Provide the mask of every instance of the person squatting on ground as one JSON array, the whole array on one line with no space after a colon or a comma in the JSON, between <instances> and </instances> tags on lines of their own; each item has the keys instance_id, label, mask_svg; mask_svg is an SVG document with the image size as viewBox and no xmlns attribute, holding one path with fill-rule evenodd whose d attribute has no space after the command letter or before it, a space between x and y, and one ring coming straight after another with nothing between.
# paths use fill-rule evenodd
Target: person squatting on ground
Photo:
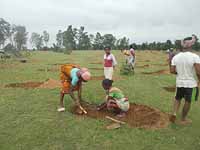
<instances>
[{"instance_id":1,"label":"person squatting on ground","mask_svg":"<svg viewBox=\"0 0 200 150\"><path fill-rule=\"evenodd\" d=\"M75 101L76 105L80 108L82 108L80 104L80 101L82 101L82 96L81 98L82 90L82 82L86 82L91 79L91 75L87 68L79 68L78 66L69 64L67 65L62 65L61 68L61 77L60 75L62 86L60 94L60 108L57 110L60 112L65 111L64 102L64 95L66 94L70 94L71 98ZM78 91L78 95L76 99L76 96L75 98L74 91Z\"/></svg>"},{"instance_id":2,"label":"person squatting on ground","mask_svg":"<svg viewBox=\"0 0 200 150\"><path fill-rule=\"evenodd\" d=\"M171 58L170 63L170 72L174 74L176 74L176 94L173 106L173 112L172 121L175 121L177 112L178 112L181 103L181 99L183 98L185 99L185 103L183 107L180 124L188 124L192 122L191 120L187 119L187 116L190 109L191 103L191 101L197 101L198 97L199 90L198 89L198 81L200 81L200 59L198 55L191 52L190 51L192 47L196 40L195 35L191 38L184 39L181 43L182 43L183 50L178 54Z\"/></svg>"},{"instance_id":3,"label":"person squatting on ground","mask_svg":"<svg viewBox=\"0 0 200 150\"><path fill-rule=\"evenodd\" d=\"M101 105L96 108L99 110L103 110L101 109L107 108L108 110L112 110L116 112L118 117L124 117L129 109L130 105L128 99L129 98L126 98L121 90L115 87L112 87L112 85L113 81L108 79L104 79L102 82L102 85L103 87L106 91L107 96L106 97L106 102L102 103Z\"/></svg>"},{"instance_id":4,"label":"person squatting on ground","mask_svg":"<svg viewBox=\"0 0 200 150\"><path fill-rule=\"evenodd\" d=\"M105 49L104 60L104 75L106 79L108 79L112 80L113 73L114 69L117 64L117 62L114 55L111 53L111 49L110 47L106 47Z\"/></svg>"}]
</instances>

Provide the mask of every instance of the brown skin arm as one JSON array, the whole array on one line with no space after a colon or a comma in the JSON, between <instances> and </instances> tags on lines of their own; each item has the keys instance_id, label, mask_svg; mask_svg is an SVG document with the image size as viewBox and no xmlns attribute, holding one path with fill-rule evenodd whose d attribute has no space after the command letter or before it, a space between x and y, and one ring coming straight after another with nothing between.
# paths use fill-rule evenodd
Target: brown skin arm
<instances>
[{"instance_id":1,"label":"brown skin arm","mask_svg":"<svg viewBox=\"0 0 200 150\"><path fill-rule=\"evenodd\" d=\"M72 99L73 99L77 106L80 106L80 102L79 97L77 100L75 97L73 90L73 88L75 87L71 86L70 87L69 93Z\"/></svg>"},{"instance_id":2,"label":"brown skin arm","mask_svg":"<svg viewBox=\"0 0 200 150\"><path fill-rule=\"evenodd\" d=\"M194 64L194 66L199 82L200 80L200 64Z\"/></svg>"},{"instance_id":3,"label":"brown skin arm","mask_svg":"<svg viewBox=\"0 0 200 150\"><path fill-rule=\"evenodd\" d=\"M175 74L177 74L176 70L176 66L170 66L170 73Z\"/></svg>"},{"instance_id":4,"label":"brown skin arm","mask_svg":"<svg viewBox=\"0 0 200 150\"><path fill-rule=\"evenodd\" d=\"M79 100L82 100L82 83L80 81L79 85L78 96Z\"/></svg>"}]
</instances>

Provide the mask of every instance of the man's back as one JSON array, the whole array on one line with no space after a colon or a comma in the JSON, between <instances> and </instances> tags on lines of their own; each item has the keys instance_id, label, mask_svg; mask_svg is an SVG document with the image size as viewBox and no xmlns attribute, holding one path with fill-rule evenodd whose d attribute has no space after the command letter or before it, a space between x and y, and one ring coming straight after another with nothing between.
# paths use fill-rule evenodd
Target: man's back
<instances>
[{"instance_id":1,"label":"man's back","mask_svg":"<svg viewBox=\"0 0 200 150\"><path fill-rule=\"evenodd\" d=\"M177 87L185 87L192 88L197 86L197 79L195 70L194 65L196 63L200 63L200 61L199 56L193 53L189 52L181 52L175 56L174 57L172 60L172 66L176 66L177 77L176 84Z\"/></svg>"}]
</instances>

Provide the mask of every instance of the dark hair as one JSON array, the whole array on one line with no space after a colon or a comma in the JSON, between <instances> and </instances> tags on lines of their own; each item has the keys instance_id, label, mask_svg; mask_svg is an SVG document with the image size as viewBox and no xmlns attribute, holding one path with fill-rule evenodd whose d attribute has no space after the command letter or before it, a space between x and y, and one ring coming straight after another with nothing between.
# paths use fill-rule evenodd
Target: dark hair
<instances>
[{"instance_id":1,"label":"dark hair","mask_svg":"<svg viewBox=\"0 0 200 150\"><path fill-rule=\"evenodd\" d=\"M104 50L108 49L111 50L111 47L107 46L103 48L105 49Z\"/></svg>"},{"instance_id":2,"label":"dark hair","mask_svg":"<svg viewBox=\"0 0 200 150\"><path fill-rule=\"evenodd\" d=\"M130 45L130 48L133 48L133 45Z\"/></svg>"},{"instance_id":3,"label":"dark hair","mask_svg":"<svg viewBox=\"0 0 200 150\"><path fill-rule=\"evenodd\" d=\"M102 82L103 85L111 87L109 86L112 86L113 80L108 79L104 79Z\"/></svg>"}]
</instances>

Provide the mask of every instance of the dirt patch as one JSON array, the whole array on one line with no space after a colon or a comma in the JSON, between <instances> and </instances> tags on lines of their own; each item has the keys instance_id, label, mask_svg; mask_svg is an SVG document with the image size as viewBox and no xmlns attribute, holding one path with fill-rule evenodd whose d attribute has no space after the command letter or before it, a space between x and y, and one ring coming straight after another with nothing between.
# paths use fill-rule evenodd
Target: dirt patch
<instances>
[{"instance_id":1,"label":"dirt patch","mask_svg":"<svg viewBox=\"0 0 200 150\"><path fill-rule=\"evenodd\" d=\"M103 76L93 76L92 75L91 80L104 80L106 78ZM124 78L120 77L113 77L113 80L122 80Z\"/></svg>"},{"instance_id":2,"label":"dirt patch","mask_svg":"<svg viewBox=\"0 0 200 150\"><path fill-rule=\"evenodd\" d=\"M91 67L87 69L94 70L103 70L103 68L94 68Z\"/></svg>"},{"instance_id":3,"label":"dirt patch","mask_svg":"<svg viewBox=\"0 0 200 150\"><path fill-rule=\"evenodd\" d=\"M23 83L12 83L4 86L7 88L36 88L40 86L40 85L44 83L42 82L27 82Z\"/></svg>"},{"instance_id":4,"label":"dirt patch","mask_svg":"<svg viewBox=\"0 0 200 150\"><path fill-rule=\"evenodd\" d=\"M176 88L176 86L170 86L166 87L164 87L162 88L169 92L175 92Z\"/></svg>"},{"instance_id":5,"label":"dirt patch","mask_svg":"<svg viewBox=\"0 0 200 150\"><path fill-rule=\"evenodd\" d=\"M83 103L82 106L86 109L87 113L85 116L84 114L84 116L97 119L105 119L106 116L109 116L118 120L125 122L131 127L143 128L150 129L157 129L164 128L168 127L169 123L170 123L168 114L160 111L160 110L144 105L134 104L135 103L130 104L130 109L127 114L124 118L117 118L115 114L109 111L105 110L97 111L95 105L92 105L87 103ZM71 112L75 114L79 114L77 112L77 107L73 106L71 109Z\"/></svg>"},{"instance_id":6,"label":"dirt patch","mask_svg":"<svg viewBox=\"0 0 200 150\"><path fill-rule=\"evenodd\" d=\"M48 69L50 68L46 69L38 69L38 71L44 72L48 71L46 72L58 72L59 70L59 68L54 68Z\"/></svg>"},{"instance_id":7,"label":"dirt patch","mask_svg":"<svg viewBox=\"0 0 200 150\"><path fill-rule=\"evenodd\" d=\"M44 82L32 82L18 83L14 83L6 85L5 84L5 88L23 88L27 89L32 88L43 88L52 89L56 88L61 87L61 85L60 81L52 79L49 79Z\"/></svg>"},{"instance_id":8,"label":"dirt patch","mask_svg":"<svg viewBox=\"0 0 200 150\"><path fill-rule=\"evenodd\" d=\"M150 72L142 72L142 74L153 75L157 75L166 74L170 74L169 70L158 70L160 71Z\"/></svg>"},{"instance_id":9,"label":"dirt patch","mask_svg":"<svg viewBox=\"0 0 200 150\"><path fill-rule=\"evenodd\" d=\"M151 66L148 64L140 66L136 66L136 68L147 68Z\"/></svg>"}]
</instances>

